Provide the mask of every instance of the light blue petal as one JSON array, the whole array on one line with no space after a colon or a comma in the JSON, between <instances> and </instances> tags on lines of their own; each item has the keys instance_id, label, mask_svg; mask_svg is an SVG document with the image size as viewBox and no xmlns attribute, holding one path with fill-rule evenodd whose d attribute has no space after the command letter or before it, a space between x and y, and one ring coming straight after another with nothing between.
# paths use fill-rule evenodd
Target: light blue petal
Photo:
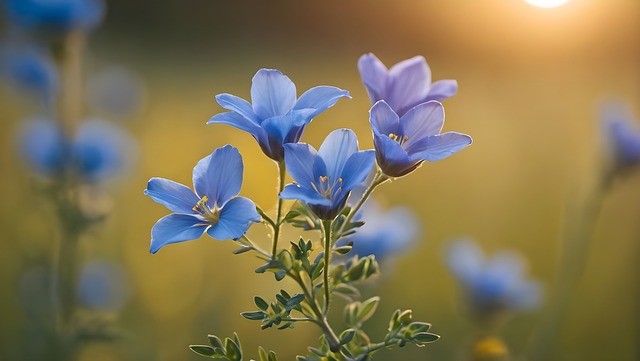
<instances>
[{"instance_id":1,"label":"light blue petal","mask_svg":"<svg viewBox=\"0 0 640 361\"><path fill-rule=\"evenodd\" d=\"M463 282L468 284L472 282L477 276L482 274L485 260L484 254L476 244L470 240L466 239L460 239L450 244L447 251L446 258L447 265L452 274Z\"/></svg>"},{"instance_id":2,"label":"light blue petal","mask_svg":"<svg viewBox=\"0 0 640 361\"><path fill-rule=\"evenodd\" d=\"M352 130L344 128L346 129L339 129L332 132L326 137L318 151L318 155L322 158L326 166L327 174L332 182L341 176L342 171L348 159L358 151L358 141L355 134Z\"/></svg>"},{"instance_id":3,"label":"light blue petal","mask_svg":"<svg viewBox=\"0 0 640 361\"><path fill-rule=\"evenodd\" d=\"M233 95L225 93L221 94L215 96L216 100L223 108L239 114L256 125L260 125L261 120L254 112L252 107L250 103L243 99Z\"/></svg>"},{"instance_id":4,"label":"light blue petal","mask_svg":"<svg viewBox=\"0 0 640 361\"><path fill-rule=\"evenodd\" d=\"M163 178L151 178L148 183L147 189L144 190L144 194L150 197L155 201L163 205L173 212L182 213L194 214L193 208L199 200L198 196L189 188L179 183Z\"/></svg>"},{"instance_id":5,"label":"light blue petal","mask_svg":"<svg viewBox=\"0 0 640 361\"><path fill-rule=\"evenodd\" d=\"M382 100L375 103L370 110L370 125L379 133L385 135L394 134L399 135L401 132L399 117L384 100Z\"/></svg>"},{"instance_id":6,"label":"light blue petal","mask_svg":"<svg viewBox=\"0 0 640 361\"><path fill-rule=\"evenodd\" d=\"M257 72L252 81L251 94L253 110L258 117L262 119L267 119L276 116L284 115L292 109L296 101L296 88L293 82L279 71L270 69L262 69Z\"/></svg>"},{"instance_id":7,"label":"light blue petal","mask_svg":"<svg viewBox=\"0 0 640 361\"><path fill-rule=\"evenodd\" d=\"M458 90L458 85L456 80L440 80L431 84L431 87L427 96L424 100L425 101L433 100L442 101L456 94Z\"/></svg>"},{"instance_id":8,"label":"light blue petal","mask_svg":"<svg viewBox=\"0 0 640 361\"><path fill-rule=\"evenodd\" d=\"M366 150L353 154L347 161L341 175L342 181L342 192L348 192L360 184L366 179L375 163L375 151L371 150Z\"/></svg>"},{"instance_id":9,"label":"light blue petal","mask_svg":"<svg viewBox=\"0 0 640 361\"><path fill-rule=\"evenodd\" d=\"M208 196L209 200L207 203L211 209L216 205L219 207L223 206L228 200L237 195L240 191L242 183L243 171L243 165L242 158L238 150L230 145L225 146L217 149L210 155L199 161L193 170L193 181L196 194L200 197Z\"/></svg>"},{"instance_id":10,"label":"light blue petal","mask_svg":"<svg viewBox=\"0 0 640 361\"><path fill-rule=\"evenodd\" d=\"M426 97L429 92L431 83L431 72L424 57L420 56L416 56L402 61L393 66L389 71L389 78L387 87L387 94L385 99L394 110L401 116L409 109Z\"/></svg>"},{"instance_id":11,"label":"light blue petal","mask_svg":"<svg viewBox=\"0 0 640 361\"><path fill-rule=\"evenodd\" d=\"M414 143L419 142L426 137L436 135L441 132L444 122L444 108L441 103L434 101L430 101L418 105L410 109L400 120L400 125L403 135L409 138L404 144L404 148L410 153L411 148Z\"/></svg>"},{"instance_id":12,"label":"light blue petal","mask_svg":"<svg viewBox=\"0 0 640 361\"><path fill-rule=\"evenodd\" d=\"M303 143L298 143L296 144L285 144L284 147L285 152L284 157L287 171L298 184L302 184L306 187L310 186L315 180L315 176L313 167L317 154L316 150L310 145Z\"/></svg>"},{"instance_id":13,"label":"light blue petal","mask_svg":"<svg viewBox=\"0 0 640 361\"><path fill-rule=\"evenodd\" d=\"M293 108L293 110L304 109L314 109L314 111L306 116L309 121L328 108L336 104L339 99L345 97L350 98L349 92L336 87L328 86L318 86L308 90L300 96Z\"/></svg>"},{"instance_id":14,"label":"light blue petal","mask_svg":"<svg viewBox=\"0 0 640 361\"><path fill-rule=\"evenodd\" d=\"M74 165L84 179L88 181L99 181L111 177L119 175L129 168L133 166L136 156L137 147L134 138L120 128L108 122L95 119L83 123L76 133L72 146L72 157Z\"/></svg>"},{"instance_id":15,"label":"light blue petal","mask_svg":"<svg viewBox=\"0 0 640 361\"><path fill-rule=\"evenodd\" d=\"M315 190L295 184L288 184L284 189L279 195L280 199L294 200L298 200L304 203L308 204L326 206L331 206L332 202L319 194Z\"/></svg>"},{"instance_id":16,"label":"light blue petal","mask_svg":"<svg viewBox=\"0 0 640 361\"><path fill-rule=\"evenodd\" d=\"M385 174L394 177L398 177L406 174L412 170L417 166L416 162L412 161L406 151L396 142L385 135L377 134L374 133L374 144L376 151L376 157L378 165Z\"/></svg>"},{"instance_id":17,"label":"light blue petal","mask_svg":"<svg viewBox=\"0 0 640 361\"><path fill-rule=\"evenodd\" d=\"M430 136L415 144L413 148L418 151L410 155L412 160L424 160L432 162L446 158L470 145L472 142L472 138L468 135L455 132L448 132L438 135Z\"/></svg>"},{"instance_id":18,"label":"light blue petal","mask_svg":"<svg viewBox=\"0 0 640 361\"><path fill-rule=\"evenodd\" d=\"M533 281L522 281L507 294L507 301L512 308L523 310L529 310L538 306L542 299L542 288L539 282Z\"/></svg>"},{"instance_id":19,"label":"light blue petal","mask_svg":"<svg viewBox=\"0 0 640 361\"><path fill-rule=\"evenodd\" d=\"M260 126L257 125L243 116L235 112L226 112L217 114L210 119L206 124L226 124L247 132L253 135L257 133L260 129Z\"/></svg>"},{"instance_id":20,"label":"light blue petal","mask_svg":"<svg viewBox=\"0 0 640 361\"><path fill-rule=\"evenodd\" d=\"M360 56L358 63L358 69L372 104L382 99L385 99L388 74L387 68L376 56L371 53Z\"/></svg>"},{"instance_id":21,"label":"light blue petal","mask_svg":"<svg viewBox=\"0 0 640 361\"><path fill-rule=\"evenodd\" d=\"M155 254L159 249L169 244L192 240L199 238L209 225L199 218L192 215L174 213L161 218L154 226L151 231L152 236L150 248L151 253Z\"/></svg>"},{"instance_id":22,"label":"light blue petal","mask_svg":"<svg viewBox=\"0 0 640 361\"><path fill-rule=\"evenodd\" d=\"M55 121L44 119L37 119L24 122L19 132L18 146L24 158L33 170L43 176L52 176L60 173L64 170L65 164L66 142L62 131Z\"/></svg>"},{"instance_id":23,"label":"light blue petal","mask_svg":"<svg viewBox=\"0 0 640 361\"><path fill-rule=\"evenodd\" d=\"M261 218L257 212L255 204L247 198L241 197L237 197L232 199L221 209L219 221L207 230L208 235L218 240L237 239L246 233L252 223L260 222Z\"/></svg>"}]
</instances>

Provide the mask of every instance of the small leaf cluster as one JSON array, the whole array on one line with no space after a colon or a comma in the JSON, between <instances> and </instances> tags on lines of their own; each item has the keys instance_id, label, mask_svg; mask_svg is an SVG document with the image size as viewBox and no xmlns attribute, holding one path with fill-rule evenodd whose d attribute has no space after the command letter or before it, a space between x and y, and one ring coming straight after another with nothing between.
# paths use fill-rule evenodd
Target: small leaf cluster
<instances>
[{"instance_id":1,"label":"small leaf cluster","mask_svg":"<svg viewBox=\"0 0 640 361\"><path fill-rule=\"evenodd\" d=\"M254 296L254 302L259 309L260 310L254 311L244 312L240 314L247 319L252 320L262 321L262 325L261 327L263 330L277 325L280 330L293 327L293 322L288 321L292 309L302 313L303 311L300 304L306 297L302 294L295 294L294 296L290 296L285 290L281 290L279 294L276 294L276 301L269 303L259 296Z\"/></svg>"},{"instance_id":2,"label":"small leaf cluster","mask_svg":"<svg viewBox=\"0 0 640 361\"><path fill-rule=\"evenodd\" d=\"M391 345L395 344L402 347L409 343L415 344L416 346L421 347L438 340L441 336L427 332L430 328L432 324L420 322L412 322L412 310L406 310L402 311L398 309L394 313L391 318L389 325L388 332L385 338L385 344Z\"/></svg>"},{"instance_id":3,"label":"small leaf cluster","mask_svg":"<svg viewBox=\"0 0 640 361\"><path fill-rule=\"evenodd\" d=\"M320 254L311 263L310 256L313 250L313 245L311 241L305 241L301 238L298 243L291 242L291 246L290 250L283 249L272 259L268 260L266 264L256 269L255 273L263 273L267 271L273 272L277 281L282 280L288 274L293 277L302 279L305 283L310 284L322 274L324 265L323 259Z\"/></svg>"},{"instance_id":4,"label":"small leaf cluster","mask_svg":"<svg viewBox=\"0 0 640 361\"><path fill-rule=\"evenodd\" d=\"M191 350L197 354L208 358L228 360L229 361L243 361L243 354L241 344L238 336L235 332L233 338L226 338L224 344L221 339L214 335L208 335L210 345L193 345L189 346ZM259 361L278 361L276 354L273 350L268 352L260 346L258 350L259 357Z\"/></svg>"}]
</instances>

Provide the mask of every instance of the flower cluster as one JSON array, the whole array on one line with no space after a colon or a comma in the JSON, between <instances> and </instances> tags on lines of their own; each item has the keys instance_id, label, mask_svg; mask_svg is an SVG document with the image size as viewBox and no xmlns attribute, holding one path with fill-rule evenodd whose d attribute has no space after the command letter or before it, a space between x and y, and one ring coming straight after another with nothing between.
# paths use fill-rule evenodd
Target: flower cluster
<instances>
[{"instance_id":1,"label":"flower cluster","mask_svg":"<svg viewBox=\"0 0 640 361\"><path fill-rule=\"evenodd\" d=\"M282 290L271 303L258 296L254 299L258 310L242 313L245 318L262 322L262 328L277 326L281 329L292 327L295 322L309 321L319 326L323 333L321 348L312 348L309 356L299 356L299 360L320 360L329 359L364 360L379 349L412 343L420 346L437 340L438 336L427 332L430 325L411 321L411 310L397 310L391 318L389 332L384 341L374 344L362 329L362 324L371 317L379 301L378 296L362 302L356 300L357 290L350 284L369 278L378 272L376 257L381 258L407 247L417 232L417 223L408 211L398 208L383 216L371 200L363 207L376 187L392 179L410 174L424 162L443 159L471 144L471 138L465 134L450 132L441 134L444 121L444 110L440 101L456 93L457 83L449 79L431 84L430 70L423 57L416 57L402 62L389 70L371 53L360 58L359 69L372 102L370 117L375 149L361 151L355 131L348 129L338 129L329 134L318 149L300 141L305 129L314 118L344 98L350 97L348 91L333 86L317 86L296 97L296 87L290 79L278 70L260 69L252 79L251 102L230 94L218 94L215 100L229 112L214 115L207 124L226 124L247 132L255 139L266 156L276 162L280 175L279 198L274 219L247 198L238 196L242 183L243 164L239 151L230 145L219 148L198 162L193 171L193 189L163 178L151 178L144 193L173 212L159 220L152 228L150 249L153 254L167 245L200 238L205 232L213 239L232 239L241 247L234 253L255 252L265 263L256 272L273 272L277 281L289 277L300 286L301 293L292 294ZM191 346L193 351L207 357L243 360L238 335L223 341L210 335L210 345ZM286 250L277 245L285 223L305 230L321 230L321 252L311 258L315 243L301 239ZM350 328L338 335L326 320L332 293L339 293L353 300L344 311ZM272 229L271 252L262 249L246 235L250 225L263 221ZM332 253L352 257L346 262L332 262ZM261 360L275 360L275 353L261 350ZM296 201L287 213L284 201ZM287 172L294 182L285 184ZM292 317L292 312L300 313L300 317Z\"/></svg>"}]
</instances>

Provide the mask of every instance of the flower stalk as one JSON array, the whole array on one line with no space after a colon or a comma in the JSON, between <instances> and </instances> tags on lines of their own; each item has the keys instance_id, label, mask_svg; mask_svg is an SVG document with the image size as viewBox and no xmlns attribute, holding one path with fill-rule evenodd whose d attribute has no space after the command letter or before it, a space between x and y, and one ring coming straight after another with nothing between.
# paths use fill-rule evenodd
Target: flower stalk
<instances>
[{"instance_id":1,"label":"flower stalk","mask_svg":"<svg viewBox=\"0 0 640 361\"><path fill-rule=\"evenodd\" d=\"M277 246L279 238L281 228L282 224L282 217L283 199L278 196L278 200L276 213L276 217L274 229L274 234L272 248L272 257L275 257L277 252ZM283 160L276 163L279 171L279 179L278 194L283 191L285 186L286 170L286 165Z\"/></svg>"}]
</instances>

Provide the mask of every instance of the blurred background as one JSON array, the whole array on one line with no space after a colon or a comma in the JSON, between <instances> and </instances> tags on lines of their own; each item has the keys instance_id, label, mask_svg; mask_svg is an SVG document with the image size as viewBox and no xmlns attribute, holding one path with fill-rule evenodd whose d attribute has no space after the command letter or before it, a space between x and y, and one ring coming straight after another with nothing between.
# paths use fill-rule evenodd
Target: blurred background
<instances>
[{"instance_id":1,"label":"blurred background","mask_svg":"<svg viewBox=\"0 0 640 361\"><path fill-rule=\"evenodd\" d=\"M441 340L425 349L407 347L393 352L396 360L457 360L476 332L461 310L460 292L442 260L447 241L460 236L472 237L490 254L503 249L515 250L528 260L528 275L541 281L547 291L556 272L564 226L573 206L581 203L596 177L604 151L599 137L598 108L603 99L616 98L626 102L636 116L640 116L640 2L629 0L573 0L558 8L543 9L517 0L451 1L371 0L365 1L325 1L110 0L104 24L89 37L86 69L99 72L115 62L133 71L143 84L142 108L123 124L139 142L136 166L114 185L109 199L93 198L111 211L108 220L82 237L83 254L122 262L131 296L116 322L126 337L116 343L95 343L83 350L80 360L199 360L186 346L205 342L208 333L229 337L236 330L252 355L258 344L276 351L282 360L291 360L317 342L318 332L313 326L301 325L290 331L260 330L257 323L241 318L238 313L253 309L253 294L268 295L282 287L270 277L252 272L261 263L250 255L233 256L234 244L205 238L167 247L154 256L149 253L150 228L168 211L143 195L148 178L158 176L190 185L193 165L216 148L229 143L239 148L245 163L243 194L267 211L276 205L277 169L248 134L224 125L204 125L211 116L223 111L214 101L215 94L230 93L248 99L252 76L259 68L277 68L290 77L300 93L315 85L333 85L350 91L353 99L342 101L313 120L301 140L318 147L329 131L346 126L356 131L362 148L373 147L368 119L370 104L355 64L362 53L373 52L388 66L415 55L424 55L435 79L457 79L459 94L445 101L445 130L470 134L474 145L444 161L426 164L411 175L381 187L374 196L383 207L409 206L422 224L422 234L413 249L382 265L383 276L364 287L364 295L381 294L382 300L376 318L368 323L372 335L383 335L394 308L412 308L416 319L430 322ZM640 175L637 171L615 181L595 225L585 271L574 295L558 340L557 360L635 360L638 356L639 323ZM27 324L18 293L21 278L33 260L46 257L57 230L51 206L37 197L31 176L16 154L15 133L30 106L4 85L0 89L0 174L0 255L0 359L14 352ZM519 313L504 329L504 339L514 355L523 353L539 312ZM249 231L254 240L267 235L265 226L256 225ZM390 359L392 353L381 352L375 359ZM296 238L295 229L284 234Z\"/></svg>"}]
</instances>

